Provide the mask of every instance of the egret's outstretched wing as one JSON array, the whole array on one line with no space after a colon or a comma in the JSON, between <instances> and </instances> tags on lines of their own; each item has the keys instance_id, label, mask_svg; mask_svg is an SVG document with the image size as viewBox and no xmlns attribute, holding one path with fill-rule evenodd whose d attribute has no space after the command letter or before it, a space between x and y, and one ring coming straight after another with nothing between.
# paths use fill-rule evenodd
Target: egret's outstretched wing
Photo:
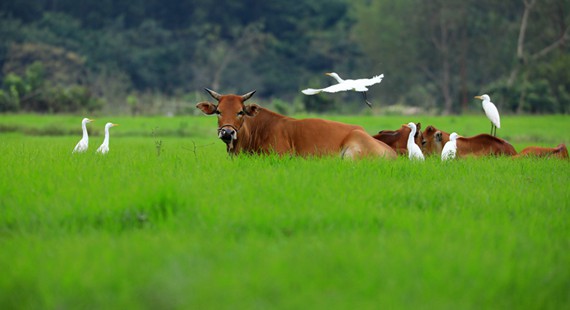
<instances>
[{"instance_id":1,"label":"egret's outstretched wing","mask_svg":"<svg viewBox=\"0 0 570 310\"><path fill-rule=\"evenodd\" d=\"M334 93L343 91L354 90L355 88L353 84L347 81L345 81L342 83L336 84L328 87L321 90L322 91L330 93Z\"/></svg>"},{"instance_id":2,"label":"egret's outstretched wing","mask_svg":"<svg viewBox=\"0 0 570 310\"><path fill-rule=\"evenodd\" d=\"M313 95L321 92L336 93L336 92L352 90L354 89L353 85L350 84L345 82L337 84L321 89L315 89L309 88L301 91L306 95Z\"/></svg>"},{"instance_id":3,"label":"egret's outstretched wing","mask_svg":"<svg viewBox=\"0 0 570 310\"><path fill-rule=\"evenodd\" d=\"M362 85L366 86L370 86L381 82L384 76L382 73L381 75L375 76L369 79L360 79L356 81L363 84Z\"/></svg>"}]
</instances>

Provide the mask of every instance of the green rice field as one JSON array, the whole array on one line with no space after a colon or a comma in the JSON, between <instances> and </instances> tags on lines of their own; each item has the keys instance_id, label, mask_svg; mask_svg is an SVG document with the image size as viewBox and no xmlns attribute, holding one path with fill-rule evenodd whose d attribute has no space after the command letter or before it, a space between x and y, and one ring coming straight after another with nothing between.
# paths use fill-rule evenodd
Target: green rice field
<instances>
[{"instance_id":1,"label":"green rice field","mask_svg":"<svg viewBox=\"0 0 570 310\"><path fill-rule=\"evenodd\" d=\"M368 159L359 161L343 160L337 157L307 158L268 156L227 156L224 144L216 138L216 118L204 116L171 117L93 117L97 121L88 125L91 143L86 154L70 154L81 137L81 116L0 115L0 309L490 309L570 309L570 160L535 158L471 158L442 163L437 155L422 162L410 162L405 156L393 161ZM570 115L547 116L504 116L498 135L512 143L517 151L529 145L553 147L563 142L570 146ZM440 117L428 116L320 116L362 126L371 134L412 121L469 136L490 131L490 125L484 115ZM94 153L102 141L103 127L107 120L121 125L111 129L110 152L104 156Z\"/></svg>"}]
</instances>

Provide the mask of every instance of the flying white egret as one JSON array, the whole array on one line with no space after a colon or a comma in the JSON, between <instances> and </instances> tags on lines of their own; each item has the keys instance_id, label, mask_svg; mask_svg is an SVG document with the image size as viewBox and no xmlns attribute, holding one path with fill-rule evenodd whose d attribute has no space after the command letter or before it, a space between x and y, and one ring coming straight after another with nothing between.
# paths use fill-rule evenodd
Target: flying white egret
<instances>
[{"instance_id":1,"label":"flying white egret","mask_svg":"<svg viewBox=\"0 0 570 310\"><path fill-rule=\"evenodd\" d=\"M373 77L369 79L361 79L353 80L351 79L343 80L337 73L334 72L325 74L332 77L339 83L322 89L315 89L309 88L301 91L306 95L313 95L322 92L334 93L344 91L352 91L361 92L367 105L371 107L371 103L367 99L366 91L368 91L367 87L381 82L384 76L383 74Z\"/></svg>"},{"instance_id":2,"label":"flying white egret","mask_svg":"<svg viewBox=\"0 0 570 310\"><path fill-rule=\"evenodd\" d=\"M425 159L423 154L419 146L415 143L414 138L417 128L416 129L416 124L412 122L411 122L407 124L403 124L403 126L408 126L411 130L411 131L408 137L407 146L409 158L411 160L419 160L423 161Z\"/></svg>"},{"instance_id":3,"label":"flying white egret","mask_svg":"<svg viewBox=\"0 0 570 310\"><path fill-rule=\"evenodd\" d=\"M480 96L475 96L474 98L483 100L482 102L482 106L487 117L491 122L491 135L496 136L496 129L501 127L500 126L500 118L499 113L496 107L491 101L489 95L485 94L484 94ZM494 132L493 134L493 130L494 128Z\"/></svg>"},{"instance_id":4,"label":"flying white egret","mask_svg":"<svg viewBox=\"0 0 570 310\"><path fill-rule=\"evenodd\" d=\"M449 137L449 141L445 144L442 150L441 156L441 160L444 161L448 160L453 159L456 157L457 148L457 144L456 143L459 136L456 132L452 132Z\"/></svg>"},{"instance_id":5,"label":"flying white egret","mask_svg":"<svg viewBox=\"0 0 570 310\"><path fill-rule=\"evenodd\" d=\"M87 131L86 124L95 121L93 120L88 118L84 118L82 121L82 128L83 134L82 138L77 144L73 150L72 153L80 153L86 151L88 148L88 140L89 140Z\"/></svg>"},{"instance_id":6,"label":"flying white egret","mask_svg":"<svg viewBox=\"0 0 570 310\"><path fill-rule=\"evenodd\" d=\"M104 140L100 147L97 150L98 153L105 154L109 151L109 130L110 128L115 126L119 126L118 124L114 124L109 122L110 123L106 123L105 128L105 135Z\"/></svg>"}]
</instances>

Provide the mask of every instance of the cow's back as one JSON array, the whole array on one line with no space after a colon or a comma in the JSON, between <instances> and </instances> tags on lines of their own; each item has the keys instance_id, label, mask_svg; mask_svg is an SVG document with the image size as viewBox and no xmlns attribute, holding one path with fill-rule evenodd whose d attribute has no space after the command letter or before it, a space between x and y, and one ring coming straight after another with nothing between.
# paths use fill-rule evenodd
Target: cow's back
<instances>
[{"instance_id":1,"label":"cow's back","mask_svg":"<svg viewBox=\"0 0 570 310\"><path fill-rule=\"evenodd\" d=\"M322 119L296 119L281 115L271 111L262 108L256 117L247 119L245 126L244 132L238 139L238 152L259 153L269 153L274 152L278 154L291 154L304 156L317 155L337 154L341 151L346 138L353 130L360 130L364 132L363 127Z\"/></svg>"},{"instance_id":2,"label":"cow's back","mask_svg":"<svg viewBox=\"0 0 570 310\"><path fill-rule=\"evenodd\" d=\"M512 156L517 154L513 146L505 140L486 134L482 134L466 138L460 136L457 140L457 157L474 156L482 156L493 155L497 156L502 155Z\"/></svg>"},{"instance_id":3,"label":"cow's back","mask_svg":"<svg viewBox=\"0 0 570 310\"><path fill-rule=\"evenodd\" d=\"M289 135L288 139L296 153L300 155L317 155L338 153L341 149L345 139L353 130L360 130L364 131L362 127L328 120L318 119L287 119L282 121L281 128Z\"/></svg>"},{"instance_id":4,"label":"cow's back","mask_svg":"<svg viewBox=\"0 0 570 310\"><path fill-rule=\"evenodd\" d=\"M563 159L569 159L568 151L565 144L559 144L557 147L553 148L530 146L522 150L516 157L555 157Z\"/></svg>"}]
</instances>

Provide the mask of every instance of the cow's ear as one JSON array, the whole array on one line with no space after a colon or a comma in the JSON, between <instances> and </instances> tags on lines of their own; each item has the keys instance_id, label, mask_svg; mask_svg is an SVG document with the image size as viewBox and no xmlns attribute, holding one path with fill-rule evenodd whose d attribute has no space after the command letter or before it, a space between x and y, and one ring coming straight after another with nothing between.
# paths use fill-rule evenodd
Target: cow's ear
<instances>
[{"instance_id":1,"label":"cow's ear","mask_svg":"<svg viewBox=\"0 0 570 310\"><path fill-rule=\"evenodd\" d=\"M249 105L245 105L244 110L246 114L247 115L251 117L255 116L259 111L261 107L255 104L251 104Z\"/></svg>"},{"instance_id":2,"label":"cow's ear","mask_svg":"<svg viewBox=\"0 0 570 310\"><path fill-rule=\"evenodd\" d=\"M216 112L217 108L217 106L209 102L201 102L196 105L196 107L199 109L204 113L208 115L210 115Z\"/></svg>"},{"instance_id":3,"label":"cow's ear","mask_svg":"<svg viewBox=\"0 0 570 310\"><path fill-rule=\"evenodd\" d=\"M421 128L421 122L417 122L419 123L416 123L417 131L418 132L420 132Z\"/></svg>"},{"instance_id":4,"label":"cow's ear","mask_svg":"<svg viewBox=\"0 0 570 310\"><path fill-rule=\"evenodd\" d=\"M443 140L442 136L442 132L441 131L437 131L435 134L435 141L440 142Z\"/></svg>"},{"instance_id":5,"label":"cow's ear","mask_svg":"<svg viewBox=\"0 0 570 310\"><path fill-rule=\"evenodd\" d=\"M426 132L430 133L434 131L434 127L430 125L426 127Z\"/></svg>"}]
</instances>

